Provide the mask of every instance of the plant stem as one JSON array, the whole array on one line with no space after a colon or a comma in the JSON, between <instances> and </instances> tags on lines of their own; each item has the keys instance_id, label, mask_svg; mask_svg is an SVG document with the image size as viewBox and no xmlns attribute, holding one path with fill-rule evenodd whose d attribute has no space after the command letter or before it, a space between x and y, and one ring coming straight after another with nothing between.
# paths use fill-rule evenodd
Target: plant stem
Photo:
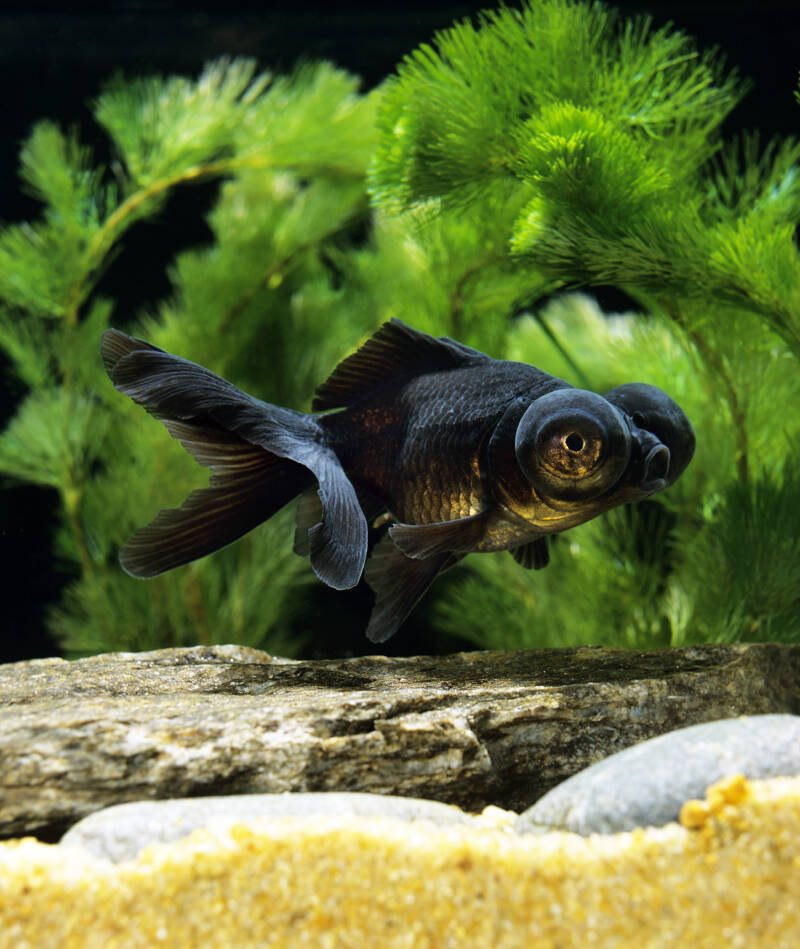
<instances>
[{"instance_id":1,"label":"plant stem","mask_svg":"<svg viewBox=\"0 0 800 949\"><path fill-rule=\"evenodd\" d=\"M84 578L90 580L94 578L94 565L88 550L80 523L80 513L81 494L80 489L75 485L73 477L68 474L68 483L61 491L63 501L71 534L78 556Z\"/></svg>"},{"instance_id":2,"label":"plant stem","mask_svg":"<svg viewBox=\"0 0 800 949\"><path fill-rule=\"evenodd\" d=\"M95 234L84 253L78 275L65 308L66 323L71 329L77 325L80 306L85 296L85 290L88 279L97 269L128 221L144 203L178 184L198 179L203 176L222 172L226 163L218 162L203 166L194 166L178 175L154 181L148 186L133 193L114 210Z\"/></svg>"},{"instance_id":3,"label":"plant stem","mask_svg":"<svg viewBox=\"0 0 800 949\"><path fill-rule=\"evenodd\" d=\"M542 330L562 357L572 369L578 379L585 388L592 388L588 378L560 340L553 331L542 315L538 310L531 311L534 318L540 326Z\"/></svg>"},{"instance_id":4,"label":"plant stem","mask_svg":"<svg viewBox=\"0 0 800 949\"><path fill-rule=\"evenodd\" d=\"M477 276L484 267L501 258L501 254L495 250L479 258L467 267L458 280L450 295L449 307L452 330L457 337L463 330L461 324L466 304L466 288L469 282Z\"/></svg>"}]
</instances>

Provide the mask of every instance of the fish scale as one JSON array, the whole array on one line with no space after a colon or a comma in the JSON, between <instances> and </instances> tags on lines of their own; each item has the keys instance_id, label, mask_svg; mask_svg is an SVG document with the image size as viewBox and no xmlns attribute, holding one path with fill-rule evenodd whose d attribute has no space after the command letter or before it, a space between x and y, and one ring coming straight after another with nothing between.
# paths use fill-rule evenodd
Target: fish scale
<instances>
[{"instance_id":1,"label":"fish scale","mask_svg":"<svg viewBox=\"0 0 800 949\"><path fill-rule=\"evenodd\" d=\"M477 513L488 504L478 457L480 446L505 405L521 392L540 391L557 384L568 385L524 364L492 361L492 365L430 373L408 380L398 380L368 397L395 407L395 421L381 432L366 431L363 422L366 412L374 410L371 400L368 408L358 403L338 416L327 417L325 421L335 449L351 479L368 486L400 521L423 524L447 521ZM379 447L371 444L376 435L382 436ZM393 471L389 481L384 477L387 470Z\"/></svg>"}]
</instances>

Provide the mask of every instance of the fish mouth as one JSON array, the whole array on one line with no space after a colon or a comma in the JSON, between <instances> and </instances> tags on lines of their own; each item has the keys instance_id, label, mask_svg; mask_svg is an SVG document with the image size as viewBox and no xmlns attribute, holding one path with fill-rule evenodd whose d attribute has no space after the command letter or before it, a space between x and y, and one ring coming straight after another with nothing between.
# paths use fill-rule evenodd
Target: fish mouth
<instances>
[{"instance_id":1,"label":"fish mouth","mask_svg":"<svg viewBox=\"0 0 800 949\"><path fill-rule=\"evenodd\" d=\"M650 492L656 492L662 490L668 486L668 478L670 463L670 451L664 444L658 444L651 448L644 460L643 467L643 474L640 484L641 489Z\"/></svg>"}]
</instances>

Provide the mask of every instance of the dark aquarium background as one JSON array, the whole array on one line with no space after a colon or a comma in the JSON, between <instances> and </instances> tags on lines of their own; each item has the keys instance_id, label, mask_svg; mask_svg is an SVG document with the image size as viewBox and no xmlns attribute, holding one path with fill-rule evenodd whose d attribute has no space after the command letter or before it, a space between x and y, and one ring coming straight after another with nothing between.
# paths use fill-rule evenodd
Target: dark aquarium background
<instances>
[{"instance_id":1,"label":"dark aquarium background","mask_svg":"<svg viewBox=\"0 0 800 949\"><path fill-rule=\"evenodd\" d=\"M0 144L0 218L8 223L38 216L38 205L21 191L17 171L18 149L35 121L48 116L63 126L77 126L81 139L95 149L98 162L107 161L106 143L90 120L85 104L116 71L130 77L151 73L196 75L205 63L223 55L253 57L277 74L289 71L298 61L326 59L362 77L366 89L381 83L402 56L452 22L483 8L487 4L414 2L349 5L334 3L229 3L111 2L99 3L5 3L0 6L0 80L3 90L3 134ZM649 13L658 26L669 21L696 38L701 49L715 45L754 86L724 127L728 136L742 129L760 129L764 138L800 132L800 108L794 98L800 64L797 3L676 0L668 2L617 2L622 14ZM0 540L3 614L0 641L0 661L58 654L58 646L47 638L43 614L72 576L54 560L52 540L57 523L58 501L55 491L0 480ZM204 217L216 198L218 182L178 190L158 219L133 226L97 290L123 302L114 319L120 327L169 293L168 267L178 251L209 240ZM319 635L327 639L309 647L309 654L328 655L375 651L362 635L368 607L361 590L344 595L328 591ZM385 651L403 653L426 652L424 606ZM20 385L10 377L0 355L0 422L5 423L23 393ZM611 308L618 304L611 290L599 303ZM454 640L441 647L451 649L468 645Z\"/></svg>"}]
</instances>

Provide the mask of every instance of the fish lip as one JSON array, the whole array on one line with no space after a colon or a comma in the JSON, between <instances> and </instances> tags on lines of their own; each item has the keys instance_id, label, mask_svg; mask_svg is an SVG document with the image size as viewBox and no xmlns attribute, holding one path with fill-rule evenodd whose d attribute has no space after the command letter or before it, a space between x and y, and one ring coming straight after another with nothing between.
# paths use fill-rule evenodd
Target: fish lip
<instances>
[{"instance_id":1,"label":"fish lip","mask_svg":"<svg viewBox=\"0 0 800 949\"><path fill-rule=\"evenodd\" d=\"M642 487L661 482L663 487L667 486L671 459L669 448L658 440L655 445L650 448L644 460L643 468ZM658 472L656 477L648 477L651 471Z\"/></svg>"},{"instance_id":2,"label":"fish lip","mask_svg":"<svg viewBox=\"0 0 800 949\"><path fill-rule=\"evenodd\" d=\"M665 478L657 478L641 482L640 486L640 490L648 494L653 494L665 489L669 485L669 481Z\"/></svg>"}]
</instances>

